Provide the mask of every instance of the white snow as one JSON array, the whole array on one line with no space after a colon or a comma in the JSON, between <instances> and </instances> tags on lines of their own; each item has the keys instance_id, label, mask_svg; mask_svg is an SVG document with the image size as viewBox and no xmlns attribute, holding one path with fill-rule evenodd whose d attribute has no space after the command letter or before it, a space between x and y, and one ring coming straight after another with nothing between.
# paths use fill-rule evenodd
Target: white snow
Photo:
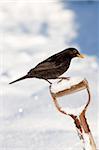
<instances>
[{"instance_id":1,"label":"white snow","mask_svg":"<svg viewBox=\"0 0 99 150\"><path fill-rule=\"evenodd\" d=\"M20 112L18 113L20 113L24 112L23 111L22 107L21 109L20 107L18 111Z\"/></svg>"},{"instance_id":2,"label":"white snow","mask_svg":"<svg viewBox=\"0 0 99 150\"><path fill-rule=\"evenodd\" d=\"M51 86L51 92L54 93L59 93L57 92L62 91L66 89L69 89L73 86L78 84L84 80L82 77L70 77L70 79L68 80L64 79L60 81L60 80L56 82L54 82Z\"/></svg>"},{"instance_id":3,"label":"white snow","mask_svg":"<svg viewBox=\"0 0 99 150\"><path fill-rule=\"evenodd\" d=\"M63 108L62 106L61 110L66 112L68 114L72 114L78 116L79 116L79 115L82 111L84 109L85 105L82 106L77 108L71 108L67 107Z\"/></svg>"},{"instance_id":4,"label":"white snow","mask_svg":"<svg viewBox=\"0 0 99 150\"><path fill-rule=\"evenodd\" d=\"M85 133L82 135L84 135L85 145L85 149L88 150L92 150L91 143L90 144L89 134Z\"/></svg>"}]
</instances>

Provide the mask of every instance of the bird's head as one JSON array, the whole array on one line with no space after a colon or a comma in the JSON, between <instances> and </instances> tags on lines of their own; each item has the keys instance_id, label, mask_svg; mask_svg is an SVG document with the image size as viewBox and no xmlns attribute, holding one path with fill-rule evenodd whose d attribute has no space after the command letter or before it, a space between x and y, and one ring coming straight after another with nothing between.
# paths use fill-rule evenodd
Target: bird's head
<instances>
[{"instance_id":1,"label":"bird's head","mask_svg":"<svg viewBox=\"0 0 99 150\"><path fill-rule=\"evenodd\" d=\"M83 58L84 58L84 55L83 54L79 54L81 53L75 48L69 48L67 49L68 55L72 58L76 57Z\"/></svg>"}]
</instances>

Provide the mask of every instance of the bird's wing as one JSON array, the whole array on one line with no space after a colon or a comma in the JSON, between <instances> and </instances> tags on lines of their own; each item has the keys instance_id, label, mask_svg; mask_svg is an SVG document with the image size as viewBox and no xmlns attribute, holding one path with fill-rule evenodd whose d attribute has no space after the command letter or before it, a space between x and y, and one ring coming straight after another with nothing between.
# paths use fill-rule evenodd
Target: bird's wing
<instances>
[{"instance_id":1,"label":"bird's wing","mask_svg":"<svg viewBox=\"0 0 99 150\"><path fill-rule=\"evenodd\" d=\"M35 71L46 70L55 69L59 67L59 64L58 66L53 62L43 62L39 64L35 67Z\"/></svg>"},{"instance_id":2,"label":"bird's wing","mask_svg":"<svg viewBox=\"0 0 99 150\"><path fill-rule=\"evenodd\" d=\"M45 70L50 69L48 70L53 69L55 69L62 66L63 65L62 58L62 54L60 53L58 53L50 57L38 64L35 68L35 70L38 70L36 71L41 70Z\"/></svg>"}]
</instances>

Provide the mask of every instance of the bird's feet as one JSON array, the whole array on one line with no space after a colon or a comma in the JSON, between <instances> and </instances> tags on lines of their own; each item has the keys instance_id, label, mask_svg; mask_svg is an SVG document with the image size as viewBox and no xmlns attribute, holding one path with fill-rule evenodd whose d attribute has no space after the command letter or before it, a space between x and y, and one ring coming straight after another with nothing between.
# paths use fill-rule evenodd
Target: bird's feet
<instances>
[{"instance_id":1,"label":"bird's feet","mask_svg":"<svg viewBox=\"0 0 99 150\"><path fill-rule=\"evenodd\" d=\"M51 85L52 84L48 79L44 79Z\"/></svg>"},{"instance_id":2,"label":"bird's feet","mask_svg":"<svg viewBox=\"0 0 99 150\"><path fill-rule=\"evenodd\" d=\"M69 80L71 78L69 77L59 77L57 78L61 80L58 81L58 83L65 79L65 80Z\"/></svg>"}]
</instances>

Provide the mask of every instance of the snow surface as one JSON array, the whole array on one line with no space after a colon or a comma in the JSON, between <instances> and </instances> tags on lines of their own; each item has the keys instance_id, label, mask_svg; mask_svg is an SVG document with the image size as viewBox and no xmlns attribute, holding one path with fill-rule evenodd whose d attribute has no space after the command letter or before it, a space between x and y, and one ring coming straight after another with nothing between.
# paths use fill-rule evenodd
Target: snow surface
<instances>
[{"instance_id":1,"label":"snow surface","mask_svg":"<svg viewBox=\"0 0 99 150\"><path fill-rule=\"evenodd\" d=\"M81 149L79 138L77 136L73 122L70 118L66 117L57 112L56 108L55 108L49 93L48 83L42 80L35 79L25 80L12 85L7 84L17 78L25 74L38 63L54 53L58 52L62 49L70 46L74 46L80 49L79 45L73 41L78 35L76 17L74 11L68 8L68 4L66 9L63 8L63 4L57 0L51 1L47 0L42 2L38 0L20 0L14 1L4 0L0 2L0 55L1 59L0 64L0 107L0 150L66 150L74 150ZM90 58L89 56L84 59L74 59L71 64L70 68L67 73L62 76L81 76L87 78L89 82L92 94L92 101L88 110L87 116L88 120L90 126L96 142L97 142L97 147L99 147L98 134L97 132L99 127L98 112L99 86L99 80L98 75L99 75L97 58L92 56ZM78 100L82 97L79 95L67 100L72 100L70 99Z\"/></svg>"},{"instance_id":2,"label":"snow surface","mask_svg":"<svg viewBox=\"0 0 99 150\"><path fill-rule=\"evenodd\" d=\"M66 89L70 89L72 85L73 86L76 85L83 81L84 79L81 77L70 77L70 79L66 80L67 79L63 79L61 82L60 80L56 82L54 82L51 86L51 92L54 93L59 93L57 92L62 91Z\"/></svg>"},{"instance_id":3,"label":"snow surface","mask_svg":"<svg viewBox=\"0 0 99 150\"><path fill-rule=\"evenodd\" d=\"M78 116L79 116L79 115L82 111L84 109L85 105L82 106L75 109L76 108L72 108L66 107L64 109L62 106L61 111L64 111L68 114L72 114Z\"/></svg>"},{"instance_id":4,"label":"snow surface","mask_svg":"<svg viewBox=\"0 0 99 150\"><path fill-rule=\"evenodd\" d=\"M85 133L84 133L85 145L86 150L92 150L92 148L90 144L90 142L89 135Z\"/></svg>"}]
</instances>

